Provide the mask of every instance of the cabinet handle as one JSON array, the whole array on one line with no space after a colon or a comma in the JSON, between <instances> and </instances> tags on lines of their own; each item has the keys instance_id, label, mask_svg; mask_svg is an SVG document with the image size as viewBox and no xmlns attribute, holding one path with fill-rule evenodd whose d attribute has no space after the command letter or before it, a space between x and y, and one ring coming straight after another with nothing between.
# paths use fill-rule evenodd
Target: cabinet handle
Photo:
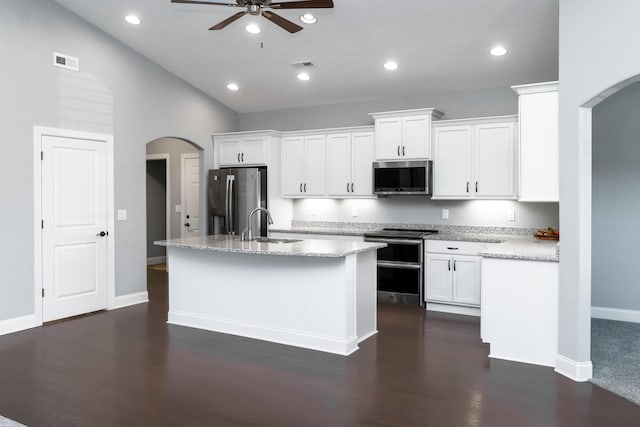
<instances>
[{"instance_id":1,"label":"cabinet handle","mask_svg":"<svg viewBox=\"0 0 640 427\"><path fill-rule=\"evenodd\" d=\"M351 183L351 191L353 194L354 190L354 185L355 184Z\"/></svg>"},{"instance_id":2,"label":"cabinet handle","mask_svg":"<svg viewBox=\"0 0 640 427\"><path fill-rule=\"evenodd\" d=\"M448 270L451 271L451 260L448 260Z\"/></svg>"},{"instance_id":3,"label":"cabinet handle","mask_svg":"<svg viewBox=\"0 0 640 427\"><path fill-rule=\"evenodd\" d=\"M303 190L303 185L304 184L300 183L300 190L301 194Z\"/></svg>"},{"instance_id":4,"label":"cabinet handle","mask_svg":"<svg viewBox=\"0 0 640 427\"><path fill-rule=\"evenodd\" d=\"M469 193L469 182L467 182L466 185L466 192Z\"/></svg>"},{"instance_id":5,"label":"cabinet handle","mask_svg":"<svg viewBox=\"0 0 640 427\"><path fill-rule=\"evenodd\" d=\"M349 183L347 183L347 192L351 191L349 189Z\"/></svg>"},{"instance_id":6,"label":"cabinet handle","mask_svg":"<svg viewBox=\"0 0 640 427\"><path fill-rule=\"evenodd\" d=\"M244 162L244 153L241 153L241 161Z\"/></svg>"},{"instance_id":7,"label":"cabinet handle","mask_svg":"<svg viewBox=\"0 0 640 427\"><path fill-rule=\"evenodd\" d=\"M308 184L304 183L304 191L306 194L307 190L307 185Z\"/></svg>"},{"instance_id":8,"label":"cabinet handle","mask_svg":"<svg viewBox=\"0 0 640 427\"><path fill-rule=\"evenodd\" d=\"M402 155L405 156L405 146L402 146Z\"/></svg>"},{"instance_id":9,"label":"cabinet handle","mask_svg":"<svg viewBox=\"0 0 640 427\"><path fill-rule=\"evenodd\" d=\"M237 160L239 164L241 162L240 157L240 153L237 154Z\"/></svg>"},{"instance_id":10,"label":"cabinet handle","mask_svg":"<svg viewBox=\"0 0 640 427\"><path fill-rule=\"evenodd\" d=\"M453 265L453 270L456 271L456 260L454 260Z\"/></svg>"},{"instance_id":11,"label":"cabinet handle","mask_svg":"<svg viewBox=\"0 0 640 427\"><path fill-rule=\"evenodd\" d=\"M457 250L460 248L454 247L447 247L448 250Z\"/></svg>"},{"instance_id":12,"label":"cabinet handle","mask_svg":"<svg viewBox=\"0 0 640 427\"><path fill-rule=\"evenodd\" d=\"M478 183L476 180L475 185L475 191L477 194L478 190Z\"/></svg>"},{"instance_id":13,"label":"cabinet handle","mask_svg":"<svg viewBox=\"0 0 640 427\"><path fill-rule=\"evenodd\" d=\"M397 146L397 155L400 156L400 146Z\"/></svg>"}]
</instances>

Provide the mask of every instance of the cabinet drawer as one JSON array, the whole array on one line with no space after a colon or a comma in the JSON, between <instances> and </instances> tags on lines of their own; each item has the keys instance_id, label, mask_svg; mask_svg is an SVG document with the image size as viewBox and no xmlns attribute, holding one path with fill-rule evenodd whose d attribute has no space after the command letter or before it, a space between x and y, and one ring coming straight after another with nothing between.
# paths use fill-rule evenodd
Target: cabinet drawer
<instances>
[{"instance_id":1,"label":"cabinet drawer","mask_svg":"<svg viewBox=\"0 0 640 427\"><path fill-rule=\"evenodd\" d=\"M450 241L432 241L426 240L426 252L433 253L440 253L456 255L476 255L492 243L480 242Z\"/></svg>"}]
</instances>

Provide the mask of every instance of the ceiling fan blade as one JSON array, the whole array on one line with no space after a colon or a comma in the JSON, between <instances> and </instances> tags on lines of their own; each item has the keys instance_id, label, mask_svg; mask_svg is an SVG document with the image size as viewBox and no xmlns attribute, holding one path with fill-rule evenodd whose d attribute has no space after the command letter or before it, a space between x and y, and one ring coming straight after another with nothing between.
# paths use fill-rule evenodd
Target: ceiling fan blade
<instances>
[{"instance_id":1,"label":"ceiling fan blade","mask_svg":"<svg viewBox=\"0 0 640 427\"><path fill-rule=\"evenodd\" d=\"M262 10L262 16L289 32L292 33L296 33L304 28L300 26L287 19L284 18L272 12L266 10Z\"/></svg>"},{"instance_id":2,"label":"ceiling fan blade","mask_svg":"<svg viewBox=\"0 0 640 427\"><path fill-rule=\"evenodd\" d=\"M334 8L333 0L299 0L301 1L281 2L275 2L268 5L268 7L275 9L304 9L327 8Z\"/></svg>"},{"instance_id":3,"label":"ceiling fan blade","mask_svg":"<svg viewBox=\"0 0 640 427\"><path fill-rule=\"evenodd\" d=\"M247 11L241 11L243 12L239 12L224 20L212 27L208 30L220 30L224 28L228 25L242 17L248 13Z\"/></svg>"},{"instance_id":4,"label":"ceiling fan blade","mask_svg":"<svg viewBox=\"0 0 640 427\"><path fill-rule=\"evenodd\" d=\"M240 6L236 3L218 3L205 1L191 0L171 0L172 3L191 4L209 5L228 6L234 6L232 7Z\"/></svg>"}]
</instances>

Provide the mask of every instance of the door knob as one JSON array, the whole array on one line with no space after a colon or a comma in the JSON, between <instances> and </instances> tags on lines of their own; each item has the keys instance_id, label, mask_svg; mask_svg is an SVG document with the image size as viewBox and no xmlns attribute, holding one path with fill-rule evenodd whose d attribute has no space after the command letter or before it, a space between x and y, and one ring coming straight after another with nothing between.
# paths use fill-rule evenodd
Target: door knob
<instances>
[{"instance_id":1,"label":"door knob","mask_svg":"<svg viewBox=\"0 0 640 427\"><path fill-rule=\"evenodd\" d=\"M190 224L189 223L185 223L186 228L187 227L190 227Z\"/></svg>"},{"instance_id":2,"label":"door knob","mask_svg":"<svg viewBox=\"0 0 640 427\"><path fill-rule=\"evenodd\" d=\"M109 232L102 231L97 234L96 235L96 236L103 237L109 234L107 233Z\"/></svg>"},{"instance_id":3,"label":"door knob","mask_svg":"<svg viewBox=\"0 0 640 427\"><path fill-rule=\"evenodd\" d=\"M190 217L187 213L186 218L187 219L191 218Z\"/></svg>"}]
</instances>

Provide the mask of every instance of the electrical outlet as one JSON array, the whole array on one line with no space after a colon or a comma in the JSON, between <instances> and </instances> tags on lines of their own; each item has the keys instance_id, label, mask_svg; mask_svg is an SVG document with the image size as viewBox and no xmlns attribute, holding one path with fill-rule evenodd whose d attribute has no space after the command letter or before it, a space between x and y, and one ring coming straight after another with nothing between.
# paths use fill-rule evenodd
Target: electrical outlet
<instances>
[{"instance_id":1,"label":"electrical outlet","mask_svg":"<svg viewBox=\"0 0 640 427\"><path fill-rule=\"evenodd\" d=\"M127 220L127 210L117 210L117 220L119 221L123 221Z\"/></svg>"},{"instance_id":2,"label":"electrical outlet","mask_svg":"<svg viewBox=\"0 0 640 427\"><path fill-rule=\"evenodd\" d=\"M353 207L352 210L352 217L357 217L358 215L358 211L356 207Z\"/></svg>"},{"instance_id":3,"label":"electrical outlet","mask_svg":"<svg viewBox=\"0 0 640 427\"><path fill-rule=\"evenodd\" d=\"M447 209L442 209L442 219L449 219L449 210Z\"/></svg>"},{"instance_id":4,"label":"electrical outlet","mask_svg":"<svg viewBox=\"0 0 640 427\"><path fill-rule=\"evenodd\" d=\"M508 210L507 213L507 220L510 221L515 221L515 210Z\"/></svg>"}]
</instances>

